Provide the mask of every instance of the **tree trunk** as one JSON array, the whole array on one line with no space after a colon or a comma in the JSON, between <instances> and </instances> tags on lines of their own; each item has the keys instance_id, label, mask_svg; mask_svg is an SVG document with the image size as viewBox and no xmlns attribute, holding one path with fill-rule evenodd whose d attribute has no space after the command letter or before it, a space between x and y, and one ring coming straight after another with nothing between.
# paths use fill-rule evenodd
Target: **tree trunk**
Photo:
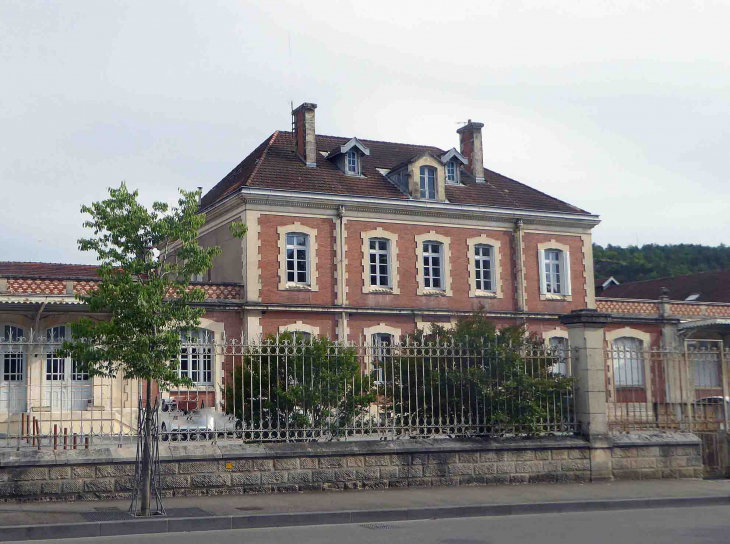
<instances>
[{"instance_id":1,"label":"tree trunk","mask_svg":"<svg viewBox=\"0 0 730 544\"><path fill-rule=\"evenodd\" d=\"M141 506L141 515L144 517L150 517L151 487L152 468L151 449L152 413L151 410L151 380L147 380L146 387L145 416L144 427L144 439L142 459L142 489L140 490Z\"/></svg>"}]
</instances>

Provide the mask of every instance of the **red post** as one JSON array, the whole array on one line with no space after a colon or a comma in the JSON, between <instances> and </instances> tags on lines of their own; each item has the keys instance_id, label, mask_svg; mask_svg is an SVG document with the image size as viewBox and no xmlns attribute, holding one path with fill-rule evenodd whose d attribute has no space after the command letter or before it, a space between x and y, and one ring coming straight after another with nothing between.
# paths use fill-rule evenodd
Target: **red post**
<instances>
[{"instance_id":1,"label":"red post","mask_svg":"<svg viewBox=\"0 0 730 544\"><path fill-rule=\"evenodd\" d=\"M36 419L36 434L38 438L37 441L37 447L40 452L41 446L41 440L40 421Z\"/></svg>"},{"instance_id":2,"label":"red post","mask_svg":"<svg viewBox=\"0 0 730 544\"><path fill-rule=\"evenodd\" d=\"M21 434L21 438L22 440L22 436L25 430L25 413L21 413L21 430L20 428Z\"/></svg>"},{"instance_id":3,"label":"red post","mask_svg":"<svg viewBox=\"0 0 730 544\"><path fill-rule=\"evenodd\" d=\"M33 425L33 433L32 444L34 448L36 445L36 419L34 415L32 419Z\"/></svg>"},{"instance_id":4,"label":"red post","mask_svg":"<svg viewBox=\"0 0 730 544\"><path fill-rule=\"evenodd\" d=\"M26 443L29 444L30 442L30 417L29 413L26 417L25 421L26 439Z\"/></svg>"},{"instance_id":5,"label":"red post","mask_svg":"<svg viewBox=\"0 0 730 544\"><path fill-rule=\"evenodd\" d=\"M89 449L89 438L87 435L85 438L85 449Z\"/></svg>"},{"instance_id":6,"label":"red post","mask_svg":"<svg viewBox=\"0 0 730 544\"><path fill-rule=\"evenodd\" d=\"M66 428L64 428L64 450L67 450L68 444L68 429Z\"/></svg>"},{"instance_id":7,"label":"red post","mask_svg":"<svg viewBox=\"0 0 730 544\"><path fill-rule=\"evenodd\" d=\"M76 450L77 448L77 434L75 433L73 433L73 450Z\"/></svg>"},{"instance_id":8,"label":"red post","mask_svg":"<svg viewBox=\"0 0 730 544\"><path fill-rule=\"evenodd\" d=\"M57 424L54 424L54 428L53 435L54 433L53 442L53 449L56 450L57 450L57 440L58 436L57 429Z\"/></svg>"}]
</instances>

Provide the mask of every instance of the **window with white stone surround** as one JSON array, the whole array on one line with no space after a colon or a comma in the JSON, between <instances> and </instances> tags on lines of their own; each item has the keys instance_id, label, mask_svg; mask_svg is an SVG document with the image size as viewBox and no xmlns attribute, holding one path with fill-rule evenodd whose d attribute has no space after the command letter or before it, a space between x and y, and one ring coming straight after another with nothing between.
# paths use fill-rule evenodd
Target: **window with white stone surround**
<instances>
[{"instance_id":1,"label":"window with white stone surround","mask_svg":"<svg viewBox=\"0 0 730 544\"><path fill-rule=\"evenodd\" d=\"M431 295L452 296L450 265L450 238L432 232L415 236L417 265L418 295Z\"/></svg>"},{"instance_id":2,"label":"window with white stone surround","mask_svg":"<svg viewBox=\"0 0 730 544\"><path fill-rule=\"evenodd\" d=\"M297 223L276 228L279 235L279 282L278 289L283 290L299 290L318 291L317 277L318 273L317 266L317 230Z\"/></svg>"},{"instance_id":3,"label":"window with white stone surround","mask_svg":"<svg viewBox=\"0 0 730 544\"><path fill-rule=\"evenodd\" d=\"M501 242L485 235L467 239L469 286L469 297L503 298L502 285L500 274L500 256Z\"/></svg>"},{"instance_id":4,"label":"window with white stone surround","mask_svg":"<svg viewBox=\"0 0 730 544\"><path fill-rule=\"evenodd\" d=\"M540 289L540 300L572 300L571 292L570 259L569 246L552 240L538 244L538 254Z\"/></svg>"},{"instance_id":5,"label":"window with white stone surround","mask_svg":"<svg viewBox=\"0 0 730 544\"><path fill-rule=\"evenodd\" d=\"M399 294L398 279L398 251L397 247L398 235L386 231L379 227L375 230L361 232L362 245L363 293L376 293Z\"/></svg>"}]
</instances>

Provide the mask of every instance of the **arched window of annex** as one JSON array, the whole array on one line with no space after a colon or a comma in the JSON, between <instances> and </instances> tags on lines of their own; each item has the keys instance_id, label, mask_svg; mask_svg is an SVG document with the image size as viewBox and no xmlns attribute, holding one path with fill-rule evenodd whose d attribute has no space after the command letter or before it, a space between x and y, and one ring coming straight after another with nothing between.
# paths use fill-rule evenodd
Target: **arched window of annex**
<instances>
[{"instance_id":1,"label":"arched window of annex","mask_svg":"<svg viewBox=\"0 0 730 544\"><path fill-rule=\"evenodd\" d=\"M500 261L501 253L501 242L484 234L479 236L467 239L467 256L469 279L469 297L474 298L478 297L503 299Z\"/></svg>"},{"instance_id":2,"label":"arched window of annex","mask_svg":"<svg viewBox=\"0 0 730 544\"><path fill-rule=\"evenodd\" d=\"M651 338L649 333L628 327L624 327L619 329L605 332L605 338L612 361L609 369L612 386L614 390L627 389L646 389L646 402L651 402L651 387L646 387L647 377L651 375L650 370L651 356L650 358Z\"/></svg>"},{"instance_id":3,"label":"arched window of annex","mask_svg":"<svg viewBox=\"0 0 730 544\"><path fill-rule=\"evenodd\" d=\"M279 326L278 331L279 334L288 333L293 333L298 340L309 340L318 337L320 329L318 327L306 324L301 321L296 321L295 323Z\"/></svg>"},{"instance_id":4,"label":"arched window of annex","mask_svg":"<svg viewBox=\"0 0 730 544\"><path fill-rule=\"evenodd\" d=\"M189 387L176 387L162 393L162 397L168 400L173 398L178 402L178 406L185 409L212 407L219 411L222 405L221 395L224 390L223 374L224 350L216 347L225 341L225 324L206 318L201 318L198 327L192 330L181 332L182 345L178 359L178 376L189 378L194 384Z\"/></svg>"},{"instance_id":5,"label":"arched window of annex","mask_svg":"<svg viewBox=\"0 0 730 544\"><path fill-rule=\"evenodd\" d=\"M363 328L363 345L366 347L365 352L365 363L367 376L376 371L375 378L376 383L383 383L384 369L390 360L393 353L393 347L399 344L401 336L401 329L389 326L384 323Z\"/></svg>"},{"instance_id":6,"label":"arched window of annex","mask_svg":"<svg viewBox=\"0 0 730 544\"><path fill-rule=\"evenodd\" d=\"M568 331L557 328L555 329L543 332L542 336L545 343L545 347L550 351L551 356L555 357L555 363L551 367L552 372L565 376L572 376L570 345Z\"/></svg>"}]
</instances>

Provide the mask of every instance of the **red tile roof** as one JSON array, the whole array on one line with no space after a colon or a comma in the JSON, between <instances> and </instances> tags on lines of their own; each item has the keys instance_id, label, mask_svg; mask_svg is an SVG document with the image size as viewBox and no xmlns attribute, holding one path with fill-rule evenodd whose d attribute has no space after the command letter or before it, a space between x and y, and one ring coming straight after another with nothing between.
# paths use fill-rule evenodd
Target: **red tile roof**
<instances>
[{"instance_id":1,"label":"red tile roof","mask_svg":"<svg viewBox=\"0 0 730 544\"><path fill-rule=\"evenodd\" d=\"M277 131L269 137L203 197L201 204L202 208L210 206L243 186L260 188L406 200L409 198L383 176L376 168L391 169L425 152L440 156L445 151L436 147L366 140L360 141L370 149L370 155L361 157L361 170L364 177L349 177L320 153L344 144L352 138L317 135L317 168L308 168L294 151L294 139L291 132ZM477 184L472 176L463 169L461 176L462 186L446 185L446 197L450 203L460 204L581 214L589 213L512 179L485 168L485 184Z\"/></svg>"},{"instance_id":2,"label":"red tile roof","mask_svg":"<svg viewBox=\"0 0 730 544\"><path fill-rule=\"evenodd\" d=\"M0 262L0 277L48 278L58 278L67 279L76 278L93 279L97 278L96 270L99 268L95 265L67 264L59 263L23 262Z\"/></svg>"},{"instance_id":3,"label":"red tile roof","mask_svg":"<svg viewBox=\"0 0 730 544\"><path fill-rule=\"evenodd\" d=\"M730 303L730 269L720 271L711 271L694 274L640 281L623 283L619 285L611 285L600 293L600 297L613 298L650 299L656 300L660 297L662 287L669 289L668 297L672 300L686 300L690 295L699 294L696 302L719 302Z\"/></svg>"}]
</instances>

